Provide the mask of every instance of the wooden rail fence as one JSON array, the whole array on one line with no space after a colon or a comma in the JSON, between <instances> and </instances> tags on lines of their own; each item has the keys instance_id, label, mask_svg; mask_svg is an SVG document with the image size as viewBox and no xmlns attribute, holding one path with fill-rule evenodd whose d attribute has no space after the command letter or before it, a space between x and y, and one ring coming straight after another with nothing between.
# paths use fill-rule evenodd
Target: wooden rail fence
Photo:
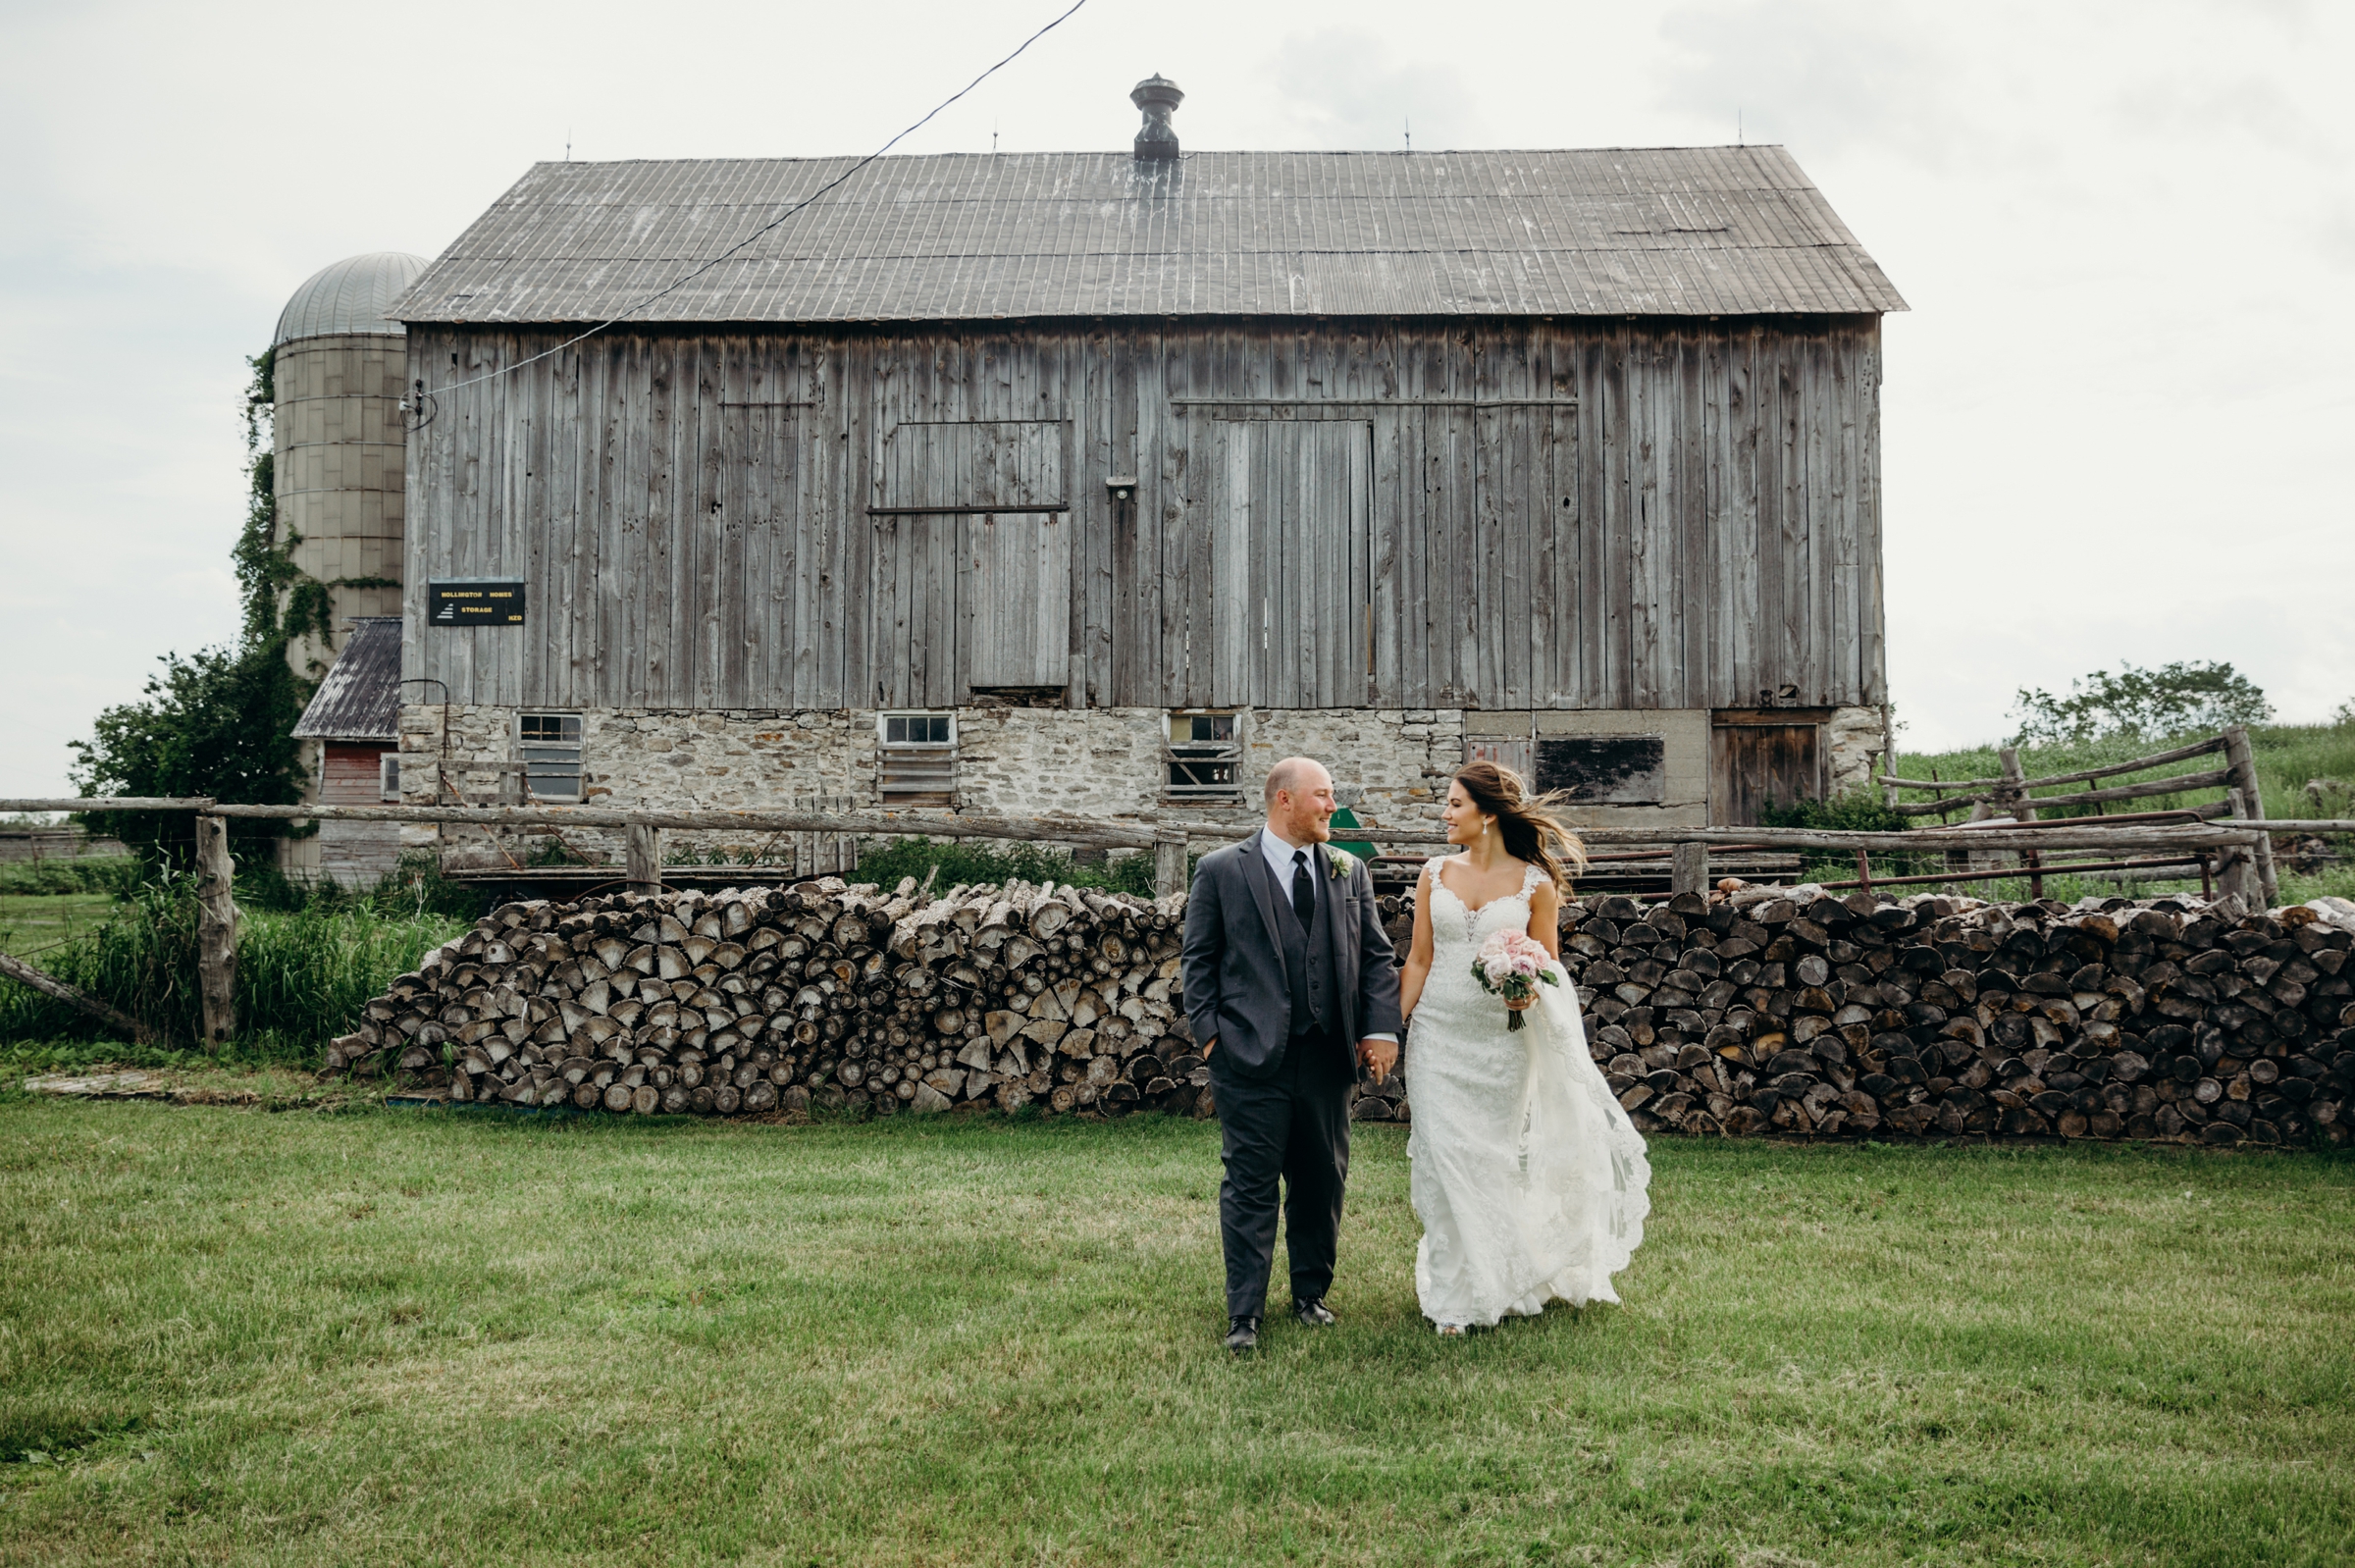
<instances>
[{"instance_id":1,"label":"wooden rail fence","mask_svg":"<svg viewBox=\"0 0 2355 1568\"><path fill-rule=\"evenodd\" d=\"M1947 781L1909 779L1881 773L1877 780L1887 789L1889 807L1904 816L1937 814L1943 823L1948 812L1969 806L1978 816L2009 817L2021 824L2035 820L2038 810L2091 806L2098 814L2111 804L2222 787L2225 793L2217 801L2187 810L2201 819L2224 817L2245 822L2265 819L2262 792L2246 728L2232 724L2215 736L2156 754L2082 770L2037 778L2025 777L2017 746L2000 749L1997 778ZM2033 790L2119 776L2219 754L2226 760L2223 767L2062 795L2030 796ZM2269 907L2278 899L2278 882L2269 836L2255 848L2255 868L2260 895ZM1895 794L1900 789L1925 790L1941 797L1927 802L1899 802Z\"/></svg>"},{"instance_id":2,"label":"wooden rail fence","mask_svg":"<svg viewBox=\"0 0 2355 1568\"><path fill-rule=\"evenodd\" d=\"M493 827L614 827L625 831L627 884L633 892L658 892L662 878L660 836L664 830L813 833L1040 842L1153 852L1157 893L1182 892L1192 846L1230 842L1256 832L1258 823L1087 818L1062 815L957 815L886 810L638 810L552 806L255 806L198 798L111 798L0 800L0 811L185 810L195 814L201 918L199 941L204 1029L208 1043L226 1041L235 1030L236 914L227 828L233 818L321 821L387 821ZM1667 847L1672 863L1672 894L1706 890L1711 848L1841 851L1858 856L1859 883L1863 886L1982 879L1982 873L1949 873L1923 878L1871 878L1868 856L1932 851L2013 852L2030 861L2048 850L2070 849L2172 857L2122 863L2191 865L2212 855L2223 888L2254 902L2261 894L2255 868L2268 853L2270 831L2355 833L2355 820L2120 822L2088 817L2026 826L1944 827L1894 832L1745 827L1592 827L1579 830L1587 845ZM1351 836L1387 845L1444 845L1444 832L1428 823L1402 827L1364 826ZM1984 875L2020 876L2017 867ZM2081 868L2056 862L2054 873Z\"/></svg>"}]
</instances>

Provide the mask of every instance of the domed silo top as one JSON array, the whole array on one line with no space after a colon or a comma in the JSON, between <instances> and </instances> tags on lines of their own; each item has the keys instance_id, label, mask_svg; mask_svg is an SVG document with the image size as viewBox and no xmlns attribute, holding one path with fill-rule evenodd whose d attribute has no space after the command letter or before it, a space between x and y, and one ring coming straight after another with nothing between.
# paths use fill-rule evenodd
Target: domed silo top
<instances>
[{"instance_id":1,"label":"domed silo top","mask_svg":"<svg viewBox=\"0 0 2355 1568\"><path fill-rule=\"evenodd\" d=\"M427 266L424 258L400 252L377 252L346 258L319 271L299 287L287 304L278 323L274 344L306 338L337 335L402 336L403 324L386 319L384 313Z\"/></svg>"}]
</instances>

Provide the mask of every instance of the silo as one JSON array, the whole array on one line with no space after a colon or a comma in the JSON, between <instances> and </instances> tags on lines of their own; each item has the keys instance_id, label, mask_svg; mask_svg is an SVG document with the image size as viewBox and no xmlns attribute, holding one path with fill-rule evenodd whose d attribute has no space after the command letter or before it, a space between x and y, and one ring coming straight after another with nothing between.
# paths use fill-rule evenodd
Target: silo
<instances>
[{"instance_id":1,"label":"silo","mask_svg":"<svg viewBox=\"0 0 2355 1568\"><path fill-rule=\"evenodd\" d=\"M398 405L407 384L404 328L383 314L426 265L422 257L381 251L347 258L316 273L296 290L281 315L274 342L274 459L278 538L298 540L290 558L303 574L329 589L333 647L302 638L288 649L296 671L316 680L342 643L346 617L399 614L405 430Z\"/></svg>"},{"instance_id":2,"label":"silo","mask_svg":"<svg viewBox=\"0 0 2355 1568\"><path fill-rule=\"evenodd\" d=\"M277 538L300 573L327 593L329 638L307 635L289 640L287 656L298 675L319 682L348 646L353 619L400 614L405 430L399 404L407 383L405 329L384 313L425 267L424 258L392 251L349 257L316 273L295 291L281 314L274 341L274 473ZM355 730L348 700L326 705L340 714L339 724L321 730L308 713L295 733L303 738L310 799L376 799L372 765L389 739ZM283 866L290 872L338 871L333 844L323 867L321 838L287 841ZM291 592L310 593L299 578Z\"/></svg>"}]
</instances>

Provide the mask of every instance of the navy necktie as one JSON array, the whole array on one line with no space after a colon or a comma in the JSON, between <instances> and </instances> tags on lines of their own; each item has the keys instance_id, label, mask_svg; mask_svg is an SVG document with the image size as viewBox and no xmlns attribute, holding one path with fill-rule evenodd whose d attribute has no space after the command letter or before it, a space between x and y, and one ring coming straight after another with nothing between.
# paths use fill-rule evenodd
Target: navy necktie
<instances>
[{"instance_id":1,"label":"navy necktie","mask_svg":"<svg viewBox=\"0 0 2355 1568\"><path fill-rule=\"evenodd\" d=\"M1308 863L1308 856L1306 850L1296 850L1293 859L1293 873L1291 889L1292 904L1304 929L1313 925L1313 915L1315 905L1313 884Z\"/></svg>"}]
</instances>

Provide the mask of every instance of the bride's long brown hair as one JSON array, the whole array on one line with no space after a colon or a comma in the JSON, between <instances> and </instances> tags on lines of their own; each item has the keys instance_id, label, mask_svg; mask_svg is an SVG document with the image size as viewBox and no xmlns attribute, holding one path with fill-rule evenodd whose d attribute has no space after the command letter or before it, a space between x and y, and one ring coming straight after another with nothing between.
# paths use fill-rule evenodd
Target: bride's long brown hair
<instances>
[{"instance_id":1,"label":"bride's long brown hair","mask_svg":"<svg viewBox=\"0 0 2355 1568\"><path fill-rule=\"evenodd\" d=\"M1455 776L1480 811L1494 816L1507 854L1520 861L1540 866L1562 894L1568 894L1570 877L1588 864L1584 847L1570 829L1553 814L1559 793L1534 797L1518 772L1486 759L1467 763Z\"/></svg>"}]
</instances>

